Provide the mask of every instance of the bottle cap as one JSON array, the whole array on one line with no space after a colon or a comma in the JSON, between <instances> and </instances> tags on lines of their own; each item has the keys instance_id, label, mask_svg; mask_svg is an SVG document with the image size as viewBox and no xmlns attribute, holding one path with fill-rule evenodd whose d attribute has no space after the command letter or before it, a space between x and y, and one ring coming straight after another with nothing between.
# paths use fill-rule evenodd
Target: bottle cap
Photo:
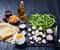
<instances>
[{"instance_id":1,"label":"bottle cap","mask_svg":"<svg viewBox=\"0 0 60 50\"><path fill-rule=\"evenodd\" d=\"M24 3L22 0L20 3Z\"/></svg>"},{"instance_id":2,"label":"bottle cap","mask_svg":"<svg viewBox=\"0 0 60 50\"><path fill-rule=\"evenodd\" d=\"M22 7L24 6L24 2L22 0L20 3L21 8Z\"/></svg>"}]
</instances>

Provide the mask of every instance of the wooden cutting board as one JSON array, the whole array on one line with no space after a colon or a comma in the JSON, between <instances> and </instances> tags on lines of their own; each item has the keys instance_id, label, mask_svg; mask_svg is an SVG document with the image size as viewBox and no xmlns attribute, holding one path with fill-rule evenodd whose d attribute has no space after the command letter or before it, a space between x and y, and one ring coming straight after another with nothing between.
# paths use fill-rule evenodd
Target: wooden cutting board
<instances>
[{"instance_id":1,"label":"wooden cutting board","mask_svg":"<svg viewBox=\"0 0 60 50\"><path fill-rule=\"evenodd\" d=\"M13 36L10 37L8 38L6 40L4 40L5 42L11 42L13 40L13 37L16 34L19 32L19 29L18 26L15 26L8 23L0 23L0 30L4 29L4 28L9 27L12 28L13 31L15 32L12 32L13 33ZM0 37L0 40L2 40L3 41L3 39ZM1 35L0 36L1 36Z\"/></svg>"}]
</instances>

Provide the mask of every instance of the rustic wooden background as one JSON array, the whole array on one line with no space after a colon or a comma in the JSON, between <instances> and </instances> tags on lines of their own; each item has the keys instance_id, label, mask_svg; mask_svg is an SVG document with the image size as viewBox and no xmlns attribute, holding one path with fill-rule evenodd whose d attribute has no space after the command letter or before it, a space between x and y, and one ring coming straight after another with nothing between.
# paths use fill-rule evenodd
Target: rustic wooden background
<instances>
[{"instance_id":1,"label":"rustic wooden background","mask_svg":"<svg viewBox=\"0 0 60 50\"><path fill-rule=\"evenodd\" d=\"M42 13L42 14L46 13L50 13L56 16L58 20L57 19L58 29L58 38L60 38L59 32L60 34L59 29L60 31L60 22L59 24L60 20L60 1L58 0L23 0L24 1L27 12L27 14L25 15L30 16L31 14L38 13ZM8 10L13 11L11 12L15 15L17 15L17 8L19 7L19 3L21 0L0 0L0 23L2 20L3 15L4 17L4 12ZM17 48L10 44L2 42L0 42L0 50L56 50L56 48L57 47L28 47L21 49L22 48ZM59 42L57 45L60 46ZM58 50L60 48L57 49Z\"/></svg>"}]
</instances>

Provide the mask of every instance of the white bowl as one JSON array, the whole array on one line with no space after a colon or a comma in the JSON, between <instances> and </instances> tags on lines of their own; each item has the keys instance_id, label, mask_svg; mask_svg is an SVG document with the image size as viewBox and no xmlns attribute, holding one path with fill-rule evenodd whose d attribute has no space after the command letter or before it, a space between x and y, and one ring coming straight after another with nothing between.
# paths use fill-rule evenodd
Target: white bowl
<instances>
[{"instance_id":1,"label":"white bowl","mask_svg":"<svg viewBox=\"0 0 60 50\"><path fill-rule=\"evenodd\" d=\"M18 39L16 38L17 34L13 36L13 40L15 41L15 44L20 45L24 44L25 42L25 36L21 37L23 38Z\"/></svg>"}]
</instances>

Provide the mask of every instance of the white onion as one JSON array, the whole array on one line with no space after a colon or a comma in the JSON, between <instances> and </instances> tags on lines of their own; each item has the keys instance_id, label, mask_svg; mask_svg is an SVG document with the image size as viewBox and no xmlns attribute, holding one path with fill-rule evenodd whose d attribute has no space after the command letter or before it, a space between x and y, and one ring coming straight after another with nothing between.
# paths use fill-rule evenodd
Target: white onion
<instances>
[{"instance_id":1,"label":"white onion","mask_svg":"<svg viewBox=\"0 0 60 50\"><path fill-rule=\"evenodd\" d=\"M52 29L47 29L47 33L52 33L53 32Z\"/></svg>"},{"instance_id":2,"label":"white onion","mask_svg":"<svg viewBox=\"0 0 60 50\"><path fill-rule=\"evenodd\" d=\"M54 39L53 38L52 35L48 35L47 34L46 39L50 41Z\"/></svg>"}]
</instances>

